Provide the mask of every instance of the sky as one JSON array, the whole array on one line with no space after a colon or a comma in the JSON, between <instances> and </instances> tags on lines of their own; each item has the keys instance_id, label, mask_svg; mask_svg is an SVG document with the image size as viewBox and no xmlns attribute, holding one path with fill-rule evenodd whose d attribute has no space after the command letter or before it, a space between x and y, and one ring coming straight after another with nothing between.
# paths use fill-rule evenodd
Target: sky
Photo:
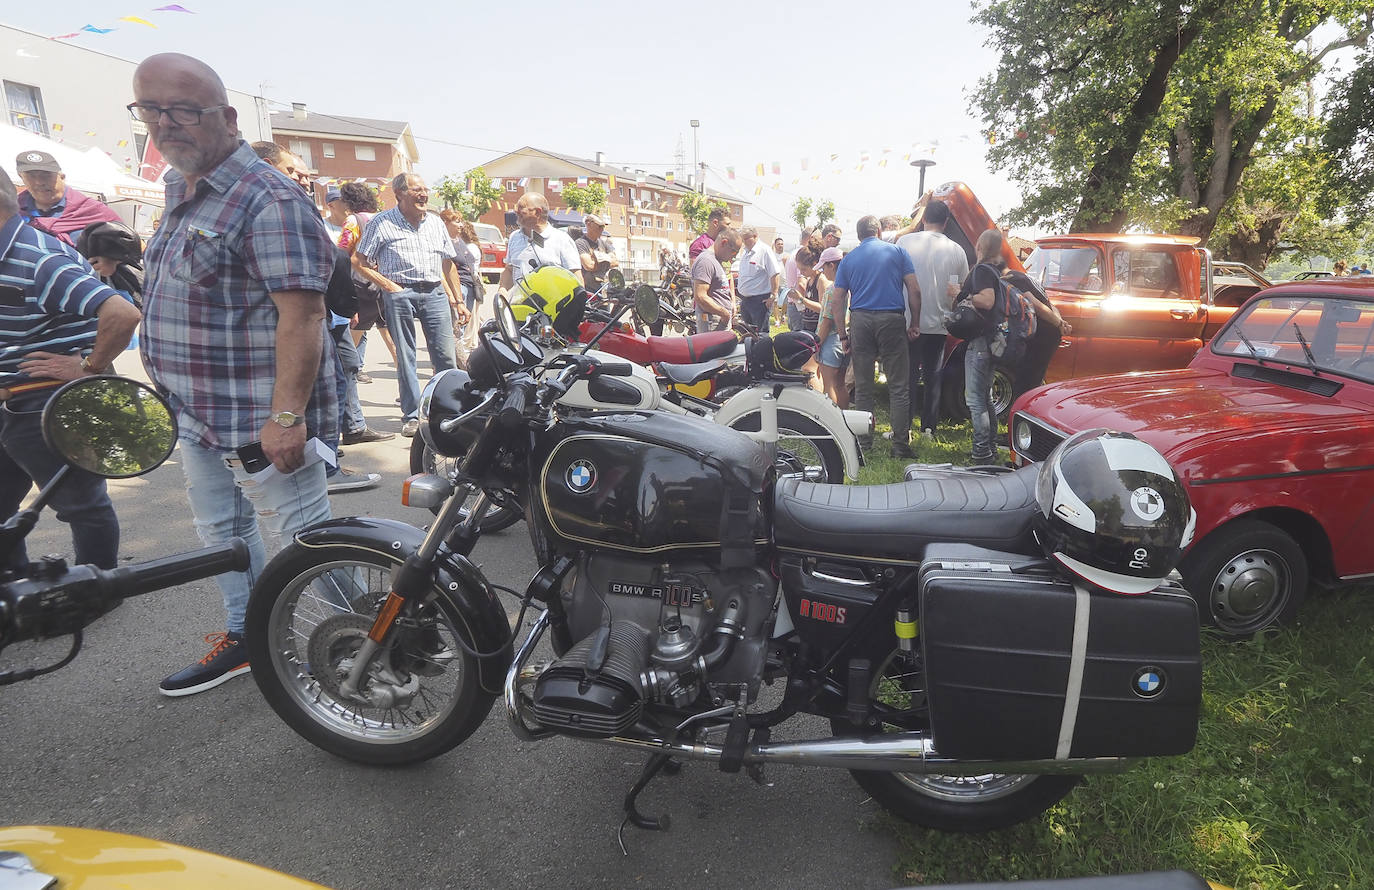
<instances>
[{"instance_id":1,"label":"sky","mask_svg":"<svg viewBox=\"0 0 1374 890\"><path fill-rule=\"evenodd\" d=\"M7 9L6 23L49 36L77 31L87 24L115 30L68 41L133 61L159 51L180 51L207 61L232 89L266 96L279 111L298 101L321 113L410 121L420 150L419 172L432 182L525 145L590 158L601 150L609 163L661 173L674 167L680 144L689 170L693 163L692 119L699 120L700 159L708 165L707 186L750 201L744 221L794 231L789 209L797 196L835 202L838 222L849 232L862 214L906 213L916 198L918 174L905 157L934 159L925 185L958 179L967 182L996 216L1018 202L1016 186L985 167L981 123L970 107L969 92L996 64L964 2L877 4L856 14L841 4L801 0L662 6L627 0L528 0L518 3L331 0L330 4L294 4L256 0L181 0L186 12L152 12L160 0L65 0ZM120 19L127 16L154 22L157 28Z\"/></svg>"}]
</instances>

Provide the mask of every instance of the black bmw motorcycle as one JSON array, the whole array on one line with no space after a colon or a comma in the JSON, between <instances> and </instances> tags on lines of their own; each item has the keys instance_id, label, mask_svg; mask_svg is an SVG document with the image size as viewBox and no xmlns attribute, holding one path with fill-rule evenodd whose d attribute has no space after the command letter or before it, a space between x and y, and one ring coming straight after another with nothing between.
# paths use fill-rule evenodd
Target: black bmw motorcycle
<instances>
[{"instance_id":1,"label":"black bmw motorcycle","mask_svg":"<svg viewBox=\"0 0 1374 890\"><path fill-rule=\"evenodd\" d=\"M252 594L245 637L255 679L268 702L295 731L329 753L367 764L407 764L443 754L470 736L497 702L517 738L568 736L640 750L648 763L624 801L627 819L644 828L664 826L636 810L636 797L654 776L686 759L707 761L728 772L791 764L845 768L883 806L918 824L951 831L986 831L1031 818L1065 796L1083 774L1124 770L1137 757L1186 753L1194 745L1202 681L1194 600L1171 584L1139 597L1090 592L1069 582L1042 557L1033 537L1036 468L998 474L950 468L917 469L907 482L877 486L826 485L777 474L770 447L734 430L693 418L648 411L561 415L555 401L577 381L612 392L629 368L570 353L549 359L518 331L508 305L498 297L496 323L483 331L467 371L449 370L430 380L421 400L422 435L437 454L462 459L456 479L419 475L407 479L405 498L412 507L442 503L429 529L369 516L332 520L304 530L270 563ZM470 559L486 508L519 489L540 569L518 596L521 630L528 610L538 615L519 641L494 587ZM803 713L828 719L829 737L775 742L773 729ZM537 657L547 636L553 658ZM469 489L483 493L466 511Z\"/></svg>"}]
</instances>

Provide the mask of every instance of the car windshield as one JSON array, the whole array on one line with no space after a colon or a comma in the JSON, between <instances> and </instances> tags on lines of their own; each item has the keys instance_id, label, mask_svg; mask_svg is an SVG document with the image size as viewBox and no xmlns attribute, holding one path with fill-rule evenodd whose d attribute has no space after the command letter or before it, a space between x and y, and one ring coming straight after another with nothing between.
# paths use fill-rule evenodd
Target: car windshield
<instances>
[{"instance_id":1,"label":"car windshield","mask_svg":"<svg viewBox=\"0 0 1374 890\"><path fill-rule=\"evenodd\" d=\"M481 241L499 242L503 240L499 231L496 227L489 224L475 223L474 226L475 232Z\"/></svg>"},{"instance_id":2,"label":"car windshield","mask_svg":"<svg viewBox=\"0 0 1374 890\"><path fill-rule=\"evenodd\" d=\"M1103 289L1100 252L1094 247L1037 247L1026 260L1027 274L1045 289L1095 294L1101 293Z\"/></svg>"},{"instance_id":3,"label":"car windshield","mask_svg":"<svg viewBox=\"0 0 1374 890\"><path fill-rule=\"evenodd\" d=\"M1212 340L1211 349L1215 354L1252 358L1264 363L1278 363L1359 378L1374 383L1374 302L1331 296L1273 296L1252 301Z\"/></svg>"}]
</instances>

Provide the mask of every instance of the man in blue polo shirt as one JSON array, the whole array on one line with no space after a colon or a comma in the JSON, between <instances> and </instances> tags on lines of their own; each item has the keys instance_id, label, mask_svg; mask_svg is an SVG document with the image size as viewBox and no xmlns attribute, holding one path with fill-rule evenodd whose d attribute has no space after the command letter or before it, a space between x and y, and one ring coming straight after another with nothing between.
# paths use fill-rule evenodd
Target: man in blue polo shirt
<instances>
[{"instance_id":1,"label":"man in blue polo shirt","mask_svg":"<svg viewBox=\"0 0 1374 890\"><path fill-rule=\"evenodd\" d=\"M878 218L869 214L856 223L860 245L845 255L838 268L832 299L833 314L841 343L847 345L854 359L857 410L873 411L875 360L881 358L889 389L893 457L911 457L908 340L919 334L919 322L909 327L905 315L909 304L912 319L920 319L920 290L908 252L881 239ZM849 322L845 322L846 305L849 310Z\"/></svg>"},{"instance_id":2,"label":"man in blue polo shirt","mask_svg":"<svg viewBox=\"0 0 1374 890\"><path fill-rule=\"evenodd\" d=\"M92 274L92 270L74 250L33 226L26 226L13 182L0 170L0 523L15 513L34 482L43 486L66 462L49 448L42 434L41 417L48 398L65 382L84 375L103 373L128 344L140 320L139 310ZM50 501L59 519L71 527L75 562L109 569L116 568L119 537L119 525L103 479L74 467ZM15 569L27 562L22 543L9 559Z\"/></svg>"}]
</instances>

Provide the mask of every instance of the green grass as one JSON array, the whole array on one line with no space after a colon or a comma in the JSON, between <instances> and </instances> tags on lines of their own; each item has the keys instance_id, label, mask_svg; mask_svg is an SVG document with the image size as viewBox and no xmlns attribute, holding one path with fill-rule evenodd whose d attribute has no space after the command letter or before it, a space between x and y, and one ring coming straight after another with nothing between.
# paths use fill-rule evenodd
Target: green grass
<instances>
[{"instance_id":1,"label":"green grass","mask_svg":"<svg viewBox=\"0 0 1374 890\"><path fill-rule=\"evenodd\" d=\"M1204 699L1197 746L1188 756L1147 760L1129 773L1091 778L1042 816L1011 829L980 835L954 835L920 829L890 816L880 817L880 826L898 836L902 851L895 869L898 884L1057 878L1187 868L1213 882L1243 890L1374 890L1374 598L1374 585L1310 592L1299 626L1239 644L1204 635ZM968 463L972 434L966 424L940 429L935 443L912 440L918 462ZM897 481L909 459L892 459L889 442L881 438L886 420L885 393L879 397L879 438L867 453L861 483Z\"/></svg>"}]
</instances>

